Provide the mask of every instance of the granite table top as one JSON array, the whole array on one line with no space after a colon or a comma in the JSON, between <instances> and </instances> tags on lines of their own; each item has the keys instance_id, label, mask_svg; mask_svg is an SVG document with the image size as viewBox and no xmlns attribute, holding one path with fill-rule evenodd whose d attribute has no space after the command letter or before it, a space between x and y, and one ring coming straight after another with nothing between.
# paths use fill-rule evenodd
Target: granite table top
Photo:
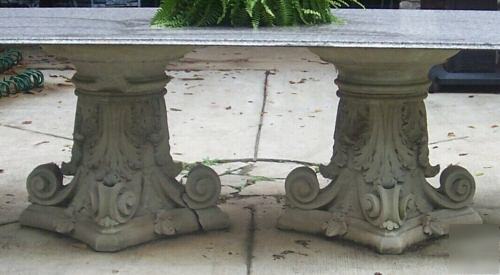
<instances>
[{"instance_id":1,"label":"granite table top","mask_svg":"<svg viewBox=\"0 0 500 275\"><path fill-rule=\"evenodd\" d=\"M182 45L205 46L252 46L275 47L281 46L302 47L392 48L457 49L491 49L500 50L500 12L496 11L381 10L354 10L342 9L333 11L337 16L343 19L344 23L313 26L283 27L273 27L256 29L248 28L208 27L202 28L155 28L150 26L150 21L156 9L150 8L119 9L107 8L92 9L88 8L33 8L27 9L5 8L0 10L0 45L19 44L118 45Z\"/></svg>"}]
</instances>

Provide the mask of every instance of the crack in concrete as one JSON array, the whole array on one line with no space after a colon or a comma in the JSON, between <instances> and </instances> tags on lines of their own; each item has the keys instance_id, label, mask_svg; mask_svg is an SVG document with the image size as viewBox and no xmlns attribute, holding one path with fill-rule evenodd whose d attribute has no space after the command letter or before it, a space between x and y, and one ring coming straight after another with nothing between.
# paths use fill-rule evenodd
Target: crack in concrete
<instances>
[{"instance_id":1,"label":"crack in concrete","mask_svg":"<svg viewBox=\"0 0 500 275\"><path fill-rule=\"evenodd\" d=\"M185 163L184 164L185 168L199 163L203 164L207 166L210 166L222 164L242 162L245 163L270 162L277 163L294 163L307 166L318 166L322 165L319 163L315 163L297 160L289 159L267 158L238 158L234 159L220 159L210 160L212 164L204 164L203 162ZM246 165L235 169L236 170L238 170L246 167ZM186 168L182 171L187 171ZM223 173L218 176L225 174Z\"/></svg>"},{"instance_id":2,"label":"crack in concrete","mask_svg":"<svg viewBox=\"0 0 500 275\"><path fill-rule=\"evenodd\" d=\"M8 225L13 224L20 222L16 220L17 221L4 222L6 223L0 223L0 227L3 226L4 226Z\"/></svg>"},{"instance_id":3,"label":"crack in concrete","mask_svg":"<svg viewBox=\"0 0 500 275\"><path fill-rule=\"evenodd\" d=\"M254 185L257 182L253 181L253 183L251 180L247 179L243 185L239 186L221 185L224 186L229 187L237 191L233 193L230 194L238 194L238 195L247 187Z\"/></svg>"},{"instance_id":4,"label":"crack in concrete","mask_svg":"<svg viewBox=\"0 0 500 275\"><path fill-rule=\"evenodd\" d=\"M236 191L229 194L233 195L238 195L246 188L255 184L260 181L266 181L285 180L285 178L274 177L270 177L258 175L254 175L250 174L251 168L250 171L245 171L243 170L249 167L252 168L255 166L253 164L249 164L237 168L228 170L223 173L219 174L219 177L230 175L237 176L241 176L242 179L246 179L245 183L240 186L226 185L222 184L221 186L228 187ZM239 172L240 173L234 173Z\"/></svg>"},{"instance_id":5,"label":"crack in concrete","mask_svg":"<svg viewBox=\"0 0 500 275\"><path fill-rule=\"evenodd\" d=\"M259 72L265 72L269 70L267 69L248 69L240 68L236 69L218 68L207 68L209 69L204 68L198 69L200 68L184 68L180 67L182 68L168 68L167 67L166 72L204 72L208 71L221 72L229 72L233 71L242 72L246 71ZM271 71L275 71L274 69Z\"/></svg>"},{"instance_id":6,"label":"crack in concrete","mask_svg":"<svg viewBox=\"0 0 500 275\"><path fill-rule=\"evenodd\" d=\"M235 175L234 172L240 171L247 168L253 168L254 165L252 164L246 164L246 165L236 168L227 170L219 175L219 177L221 177L227 175ZM238 175L242 175L241 173Z\"/></svg>"},{"instance_id":7,"label":"crack in concrete","mask_svg":"<svg viewBox=\"0 0 500 275\"><path fill-rule=\"evenodd\" d=\"M200 63L204 64L209 63L218 63L216 64L225 63L245 63L249 62L249 58L245 58L225 59L222 60L218 59L208 59L188 58L186 57L181 59L178 63L183 64L193 64Z\"/></svg>"},{"instance_id":8,"label":"crack in concrete","mask_svg":"<svg viewBox=\"0 0 500 275\"><path fill-rule=\"evenodd\" d=\"M462 136L464 137L460 137L450 138L445 140L441 140L433 142L429 142L428 146L429 145L433 145L443 143L459 140L469 139L468 138L470 137L468 136Z\"/></svg>"},{"instance_id":9,"label":"crack in concrete","mask_svg":"<svg viewBox=\"0 0 500 275\"><path fill-rule=\"evenodd\" d=\"M266 106L268 94L269 75L270 76L271 75L271 71L266 69L265 74L264 84L263 97L263 101L261 109L260 118L254 146L254 161L258 158L258 154L259 150L260 140L263 124Z\"/></svg>"},{"instance_id":10,"label":"crack in concrete","mask_svg":"<svg viewBox=\"0 0 500 275\"><path fill-rule=\"evenodd\" d=\"M71 138L53 134L39 131L33 130L28 129L17 126L10 125L6 124L0 124L0 126L8 128L15 129L28 132L52 137L72 141L74 140Z\"/></svg>"},{"instance_id":11,"label":"crack in concrete","mask_svg":"<svg viewBox=\"0 0 500 275\"><path fill-rule=\"evenodd\" d=\"M247 275L250 275L252 272L253 257L255 238L255 233L256 229L255 224L255 210L256 212L254 205L250 205L245 207L245 208L249 210L250 214L250 223L248 228L246 242L245 241L246 247L245 246L246 255L246 259Z\"/></svg>"},{"instance_id":12,"label":"crack in concrete","mask_svg":"<svg viewBox=\"0 0 500 275\"><path fill-rule=\"evenodd\" d=\"M236 194L240 192L241 190L241 188L229 185L222 185L220 186L231 188L237 191L238 192L236 192L232 194Z\"/></svg>"},{"instance_id":13,"label":"crack in concrete","mask_svg":"<svg viewBox=\"0 0 500 275\"><path fill-rule=\"evenodd\" d=\"M268 158L242 158L238 159L221 159L213 160L213 164L222 164L238 162L242 162L246 163L253 162L266 162L285 163L295 163L308 166L317 166L321 165L319 163L315 163L297 160L288 159Z\"/></svg>"}]
</instances>

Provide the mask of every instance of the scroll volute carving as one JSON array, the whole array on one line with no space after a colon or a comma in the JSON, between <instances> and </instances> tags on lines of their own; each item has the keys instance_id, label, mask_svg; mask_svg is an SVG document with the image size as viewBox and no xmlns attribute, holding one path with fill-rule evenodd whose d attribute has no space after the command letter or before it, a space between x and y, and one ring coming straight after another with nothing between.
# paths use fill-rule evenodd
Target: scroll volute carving
<instances>
[{"instance_id":1,"label":"scroll volute carving","mask_svg":"<svg viewBox=\"0 0 500 275\"><path fill-rule=\"evenodd\" d=\"M286 181L287 198L290 205L302 209L321 209L328 205L336 205L335 199L347 192L345 188L355 188L358 196L351 198L359 201L359 206L365 220L376 226L389 230L393 230L401 227L407 218L419 215L421 211L433 209L432 205L445 208L457 208L465 206L469 203L474 190L473 179L466 173L465 169L453 168L446 169L441 176L441 187L435 190L426 182L425 177L435 177L439 172L439 166L434 166L429 163L429 157L426 110L423 101L426 96L429 83L427 76L428 70L438 60L444 60L455 52L446 50L439 51L379 49L337 49L315 48L310 49L324 60L334 64L339 72L337 83L340 100L337 117L333 155L329 164L320 168L321 175L333 180L326 188L320 190L314 171L303 168L296 169L289 174ZM427 198L419 196L425 191ZM396 54L399 58L391 58Z\"/></svg>"}]
</instances>

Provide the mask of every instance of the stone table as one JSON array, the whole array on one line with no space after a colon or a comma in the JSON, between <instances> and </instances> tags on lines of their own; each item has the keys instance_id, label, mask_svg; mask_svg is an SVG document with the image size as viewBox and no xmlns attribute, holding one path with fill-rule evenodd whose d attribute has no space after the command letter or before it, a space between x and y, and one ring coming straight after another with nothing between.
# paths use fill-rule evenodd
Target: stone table
<instances>
[{"instance_id":1,"label":"stone table","mask_svg":"<svg viewBox=\"0 0 500 275\"><path fill-rule=\"evenodd\" d=\"M315 170L305 167L297 168L288 175L286 182L287 207L278 222L280 228L340 237L371 246L383 253L400 253L407 247L423 240L447 234L449 225L459 223L482 223L481 216L470 206L475 192L475 180L464 167L450 166L441 172L439 189L430 185L425 179L439 175L440 166L432 166L429 161L426 111L424 101L429 83L427 74L430 67L443 62L461 49L500 49L500 36L490 31L500 24L500 14L495 12L452 11L337 10L336 14L345 20L345 24L282 28L243 29L233 28L202 28L156 29L148 25L154 9L5 9L0 11L1 44L41 44L47 52L70 59L78 70L73 80L78 98L72 159L60 167L54 164L44 164L34 169L26 181L31 204L20 217L21 224L66 234L86 242L97 251L113 251L163 236L228 227L227 217L216 205L221 182L214 171L201 165L192 168L185 184L175 180L182 167L171 158L165 103L163 97L168 77L163 73L166 63L180 58L197 46L275 47L280 46L306 47L337 68L340 103L336 126L333 154L330 164L320 167L321 174L332 182L320 190Z\"/></svg>"}]
</instances>

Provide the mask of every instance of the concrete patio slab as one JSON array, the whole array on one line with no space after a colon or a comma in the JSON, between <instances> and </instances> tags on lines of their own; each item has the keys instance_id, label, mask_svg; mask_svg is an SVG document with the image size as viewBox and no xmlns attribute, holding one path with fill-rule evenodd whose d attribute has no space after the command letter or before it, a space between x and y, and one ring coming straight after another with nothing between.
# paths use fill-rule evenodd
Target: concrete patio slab
<instances>
[{"instance_id":1,"label":"concrete patio slab","mask_svg":"<svg viewBox=\"0 0 500 275\"><path fill-rule=\"evenodd\" d=\"M246 181L247 183L238 194L241 196L285 196L285 179L292 170L303 165L297 163L287 162L283 163L269 162L257 162L253 164L252 169L248 171L248 175ZM331 181L320 176L318 178L321 187L325 186ZM226 176L222 177L223 181Z\"/></svg>"},{"instance_id":2,"label":"concrete patio slab","mask_svg":"<svg viewBox=\"0 0 500 275\"><path fill-rule=\"evenodd\" d=\"M174 159L185 161L199 161L206 159L248 158L254 156L254 148L255 138L258 128L263 97L264 77L264 72L252 72L230 71L222 73L217 71L189 72L171 72L167 72L174 77L168 86L168 92L166 96L166 101L169 119L170 142Z\"/></svg>"},{"instance_id":3,"label":"concrete patio slab","mask_svg":"<svg viewBox=\"0 0 500 275\"><path fill-rule=\"evenodd\" d=\"M43 89L38 89L31 94L20 94L7 98L0 99L0 124L25 129L29 131L35 131L72 139L73 125L77 98L74 94L74 86L69 80L75 72L71 70L42 70L45 80Z\"/></svg>"},{"instance_id":4,"label":"concrete patio slab","mask_svg":"<svg viewBox=\"0 0 500 275\"><path fill-rule=\"evenodd\" d=\"M450 164L460 165L468 169L475 178L477 186L477 194L474 201L477 206L492 207L500 207L498 196L500 192L500 176L499 151L500 129L500 95L494 94L433 94L426 100L428 111L429 125L430 157L432 163L439 164L444 168ZM437 183L437 178L433 182Z\"/></svg>"},{"instance_id":5,"label":"concrete patio slab","mask_svg":"<svg viewBox=\"0 0 500 275\"><path fill-rule=\"evenodd\" d=\"M251 168L253 169L254 164L251 162L241 162L237 161L225 163L207 163L205 160L204 164L209 166L215 171L216 171L219 176L221 176L229 174L245 174L247 170Z\"/></svg>"},{"instance_id":6,"label":"concrete patio slab","mask_svg":"<svg viewBox=\"0 0 500 275\"><path fill-rule=\"evenodd\" d=\"M12 48L22 51L23 59L21 62L21 66L27 67L40 70L59 70L63 71L68 70L74 70L74 66L66 59L47 54L41 50L41 46L23 45L19 45Z\"/></svg>"},{"instance_id":7,"label":"concrete patio slab","mask_svg":"<svg viewBox=\"0 0 500 275\"><path fill-rule=\"evenodd\" d=\"M200 161L206 158L229 158L252 157L254 153L254 145L260 116L260 111L263 98L264 72L254 72L243 75L239 71L222 73L218 72L175 72L168 72L175 77L168 86L169 92L166 97L171 137L172 153L174 158L183 161ZM46 82L42 92L5 98L0 101L0 124L6 126L72 139L74 115L77 98L74 94L74 86L67 81L75 71L65 71L43 70ZM221 139L225 140L225 151L217 147ZM231 86L222 86L228 80L232 82ZM202 150L191 150L198 147Z\"/></svg>"},{"instance_id":8,"label":"concrete patio slab","mask_svg":"<svg viewBox=\"0 0 500 275\"><path fill-rule=\"evenodd\" d=\"M303 48L287 48L285 47L274 49L263 47L250 48L232 47L210 47L206 48L198 48L193 51L177 62L169 64L168 68L171 70L218 70L222 71L233 70L301 70L316 69L320 66L331 66L330 64L321 60L307 49Z\"/></svg>"},{"instance_id":9,"label":"concrete patio slab","mask_svg":"<svg viewBox=\"0 0 500 275\"><path fill-rule=\"evenodd\" d=\"M284 180L275 179L261 179L253 181L253 183L248 185L239 192L239 195L244 196L285 196L285 191Z\"/></svg>"},{"instance_id":10,"label":"concrete patio slab","mask_svg":"<svg viewBox=\"0 0 500 275\"><path fill-rule=\"evenodd\" d=\"M222 186L226 186L231 187L236 190L240 190L244 188L246 185L251 176L249 175L225 175L221 177Z\"/></svg>"},{"instance_id":11,"label":"concrete patio slab","mask_svg":"<svg viewBox=\"0 0 500 275\"><path fill-rule=\"evenodd\" d=\"M328 162L332 154L333 136L338 99L335 93L337 89L334 83L335 73L333 67L324 66L315 70L305 71L281 71L269 76L267 91L268 92L258 156L290 159L324 163ZM275 146L278 139L281 146Z\"/></svg>"},{"instance_id":12,"label":"concrete patio slab","mask_svg":"<svg viewBox=\"0 0 500 275\"><path fill-rule=\"evenodd\" d=\"M257 162L253 164L252 170L248 172L250 175L276 179L280 179L284 180L290 171L302 165L297 163L289 162L280 163L274 162Z\"/></svg>"},{"instance_id":13,"label":"concrete patio slab","mask_svg":"<svg viewBox=\"0 0 500 275\"><path fill-rule=\"evenodd\" d=\"M404 274L447 274L448 269L445 256L446 250L442 240L428 244L424 247L420 247L418 251L410 251L400 256L381 255L365 247L341 240L318 237L311 235L295 233L276 229L276 221L281 213L283 204L272 197L247 199L254 211L255 223L255 242L252 254L254 259L251 268L251 274L300 274L305 272L311 274L400 274L404 269Z\"/></svg>"}]
</instances>

